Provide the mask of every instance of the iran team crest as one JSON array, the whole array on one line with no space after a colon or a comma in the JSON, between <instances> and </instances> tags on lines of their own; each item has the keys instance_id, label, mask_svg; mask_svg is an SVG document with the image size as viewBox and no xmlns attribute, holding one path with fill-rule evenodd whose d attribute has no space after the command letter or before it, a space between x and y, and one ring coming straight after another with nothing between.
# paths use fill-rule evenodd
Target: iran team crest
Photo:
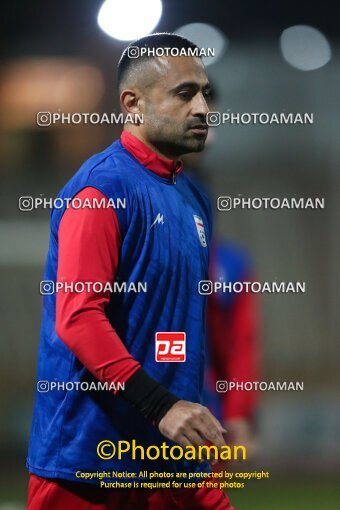
<instances>
[{"instance_id":1,"label":"iran team crest","mask_svg":"<svg viewBox=\"0 0 340 510\"><path fill-rule=\"evenodd\" d=\"M193 215L195 222L199 238L200 242L203 247L207 247L205 232L203 221L199 216L195 215Z\"/></svg>"}]
</instances>

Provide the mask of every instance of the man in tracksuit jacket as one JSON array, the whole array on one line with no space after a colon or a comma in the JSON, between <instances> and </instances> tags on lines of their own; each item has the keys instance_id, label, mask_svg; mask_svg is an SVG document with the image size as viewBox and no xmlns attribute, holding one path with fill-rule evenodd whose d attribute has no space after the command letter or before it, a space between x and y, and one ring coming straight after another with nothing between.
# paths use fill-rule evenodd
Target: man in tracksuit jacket
<instances>
[{"instance_id":1,"label":"man in tracksuit jacket","mask_svg":"<svg viewBox=\"0 0 340 510\"><path fill-rule=\"evenodd\" d=\"M151 51L148 55L130 58L128 47L122 55L118 68L118 85L123 113L145 117L143 123L126 124L121 138L101 153L89 158L58 195L64 205L51 212L51 233L44 278L51 285L63 282L64 288L44 295L37 378L44 386L37 389L27 464L30 474L28 510L77 508L81 510L138 509L231 509L228 498L221 490L201 487L160 490L138 489L138 484L147 481L147 472L168 473L169 477L185 473L210 473L211 467L207 461L133 458L129 455L105 458L108 449L98 450L98 445L108 440L115 445L120 441L134 442L145 447L162 444L186 446L214 445L224 447L224 429L215 417L201 404L205 354L205 297L198 292L199 281L207 279L212 228L210 206L207 198L182 171L181 154L203 150L207 132L206 116L208 109L209 82L201 58L194 56L155 56ZM153 34L130 44L139 48L197 48L194 44L174 34ZM76 282L125 283L127 289L140 281L147 285L147 292L98 292L91 288L83 292L69 291L69 285ZM111 391L46 390L46 383L67 382L123 383L124 388ZM106 472L102 482L132 482L129 473L134 473L132 489L100 489L97 474ZM76 198L86 204L96 200L102 207L68 207L69 200ZM94 473L93 478L84 478L83 473ZM120 201L126 206L113 208Z\"/></svg>"}]
</instances>

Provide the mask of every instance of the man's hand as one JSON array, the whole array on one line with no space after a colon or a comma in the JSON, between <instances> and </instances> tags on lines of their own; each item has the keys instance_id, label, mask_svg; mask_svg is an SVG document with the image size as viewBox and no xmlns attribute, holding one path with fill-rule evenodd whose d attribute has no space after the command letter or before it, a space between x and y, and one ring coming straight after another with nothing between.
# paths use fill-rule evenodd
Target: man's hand
<instances>
[{"instance_id":1,"label":"man's hand","mask_svg":"<svg viewBox=\"0 0 340 510\"><path fill-rule=\"evenodd\" d=\"M207 408L199 404L188 402L190 401L180 400L172 406L169 410L163 417L159 424L159 429L162 434L169 439L174 441L184 448L191 445L196 447L206 445L208 441L213 445L219 448L225 445L225 441L223 435L226 431L219 422L210 412ZM216 462L212 460L212 465Z\"/></svg>"}]
</instances>

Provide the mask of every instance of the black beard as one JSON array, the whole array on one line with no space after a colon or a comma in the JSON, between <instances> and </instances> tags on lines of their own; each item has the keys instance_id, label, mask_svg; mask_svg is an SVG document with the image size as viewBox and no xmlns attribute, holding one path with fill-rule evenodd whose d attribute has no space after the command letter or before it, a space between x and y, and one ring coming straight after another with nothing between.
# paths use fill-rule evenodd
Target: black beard
<instances>
[{"instance_id":1,"label":"black beard","mask_svg":"<svg viewBox=\"0 0 340 510\"><path fill-rule=\"evenodd\" d=\"M164 140L154 140L153 145L163 154L170 154L174 157L179 157L185 154L188 154L194 152L201 152L204 150L205 146L206 137L191 137L186 138L183 136L180 141Z\"/></svg>"}]
</instances>

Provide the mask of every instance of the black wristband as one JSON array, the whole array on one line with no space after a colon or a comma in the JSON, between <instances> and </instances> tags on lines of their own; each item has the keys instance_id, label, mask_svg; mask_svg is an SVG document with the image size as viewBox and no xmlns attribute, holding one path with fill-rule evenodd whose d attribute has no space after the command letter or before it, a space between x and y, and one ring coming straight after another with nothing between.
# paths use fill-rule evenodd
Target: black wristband
<instances>
[{"instance_id":1,"label":"black wristband","mask_svg":"<svg viewBox=\"0 0 340 510\"><path fill-rule=\"evenodd\" d=\"M176 402L180 400L162 385L149 376L143 368L139 368L125 384L125 390L121 390L118 394L132 405L141 411L144 417L154 422L157 426L166 413Z\"/></svg>"}]
</instances>

